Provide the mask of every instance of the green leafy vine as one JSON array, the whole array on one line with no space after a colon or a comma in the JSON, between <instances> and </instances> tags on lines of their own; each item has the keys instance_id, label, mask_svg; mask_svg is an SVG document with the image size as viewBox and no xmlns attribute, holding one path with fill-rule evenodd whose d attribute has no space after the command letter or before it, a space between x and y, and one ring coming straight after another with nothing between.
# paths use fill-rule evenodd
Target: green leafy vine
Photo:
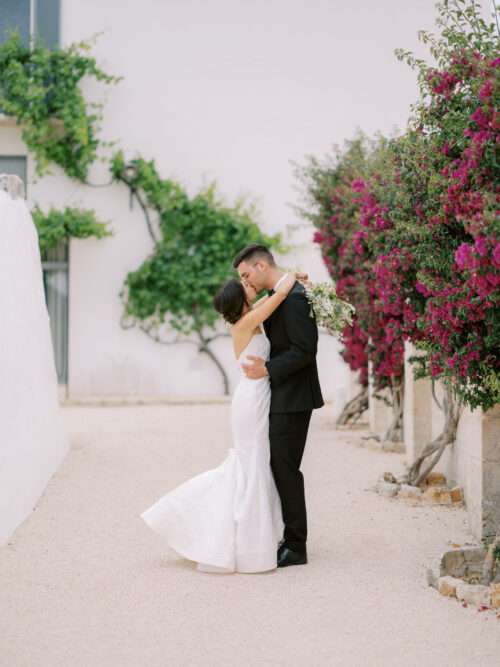
<instances>
[{"instance_id":1,"label":"green leafy vine","mask_svg":"<svg viewBox=\"0 0 500 667\"><path fill-rule=\"evenodd\" d=\"M40 250L42 254L55 246L62 240L71 237L83 239L89 237L102 238L113 234L106 224L98 221L93 210L84 210L68 207L61 211L51 208L48 213L44 213L38 206L32 210L32 216L38 233Z\"/></svg>"},{"instance_id":2,"label":"green leafy vine","mask_svg":"<svg viewBox=\"0 0 500 667\"><path fill-rule=\"evenodd\" d=\"M121 295L124 305L123 328L137 326L154 340L162 344L189 343L196 345L199 352L207 354L219 370L223 380L225 394L229 392L228 378L220 361L211 347L212 342L229 334L216 331L220 319L213 306L213 296L224 280L235 275L230 259L246 244L260 242L278 250L282 249L280 235L269 236L262 233L256 221L257 215L255 207L240 200L230 207L219 197L214 183L191 198L176 181L161 179L154 162L138 158L127 162L121 152L113 157L111 169L113 178L129 188L131 197L142 207L154 246L152 251L140 267L127 275Z\"/></svg>"},{"instance_id":3,"label":"green leafy vine","mask_svg":"<svg viewBox=\"0 0 500 667\"><path fill-rule=\"evenodd\" d=\"M3 113L15 117L22 130L23 140L35 157L37 175L48 173L50 162L59 165L67 175L81 181L85 181L90 165L96 160L99 146L110 145L98 140L102 103L87 103L79 85L83 77L92 77L108 85L118 82L119 78L107 74L97 66L95 59L87 54L91 47L90 43L82 42L66 48L52 51L40 45L25 46L17 33L12 33L8 40L0 45L0 108Z\"/></svg>"},{"instance_id":4,"label":"green leafy vine","mask_svg":"<svg viewBox=\"0 0 500 667\"><path fill-rule=\"evenodd\" d=\"M281 235L267 236L258 229L256 208L242 200L229 207L220 199L213 184L191 198L178 182L161 178L153 160L147 161L140 157L127 161L120 150L111 157L109 165L112 180L128 187L131 200L141 207L154 250L138 269L128 274L121 292L124 308L121 324L125 328L136 325L157 342L169 345L175 343L192 343L214 362L222 375L225 393L229 392L228 379L223 366L211 347L213 341L229 334L217 330L219 317L212 305L213 295L223 281L234 274L230 260L245 244L259 242L281 251ZM79 83L86 76L110 85L120 80L104 72L89 54L90 43L82 42L60 50L51 51L40 45L26 47L15 32L0 48L0 110L16 119L22 130L23 140L35 158L37 175L47 174L51 163L59 165L69 177L87 183L88 168L99 158L97 149L113 145L99 140L102 104L86 102ZM46 214L36 207L32 214L38 231L41 253L51 248L64 238L100 238L113 234L96 217L93 211L67 208L62 211L52 209Z\"/></svg>"}]
</instances>

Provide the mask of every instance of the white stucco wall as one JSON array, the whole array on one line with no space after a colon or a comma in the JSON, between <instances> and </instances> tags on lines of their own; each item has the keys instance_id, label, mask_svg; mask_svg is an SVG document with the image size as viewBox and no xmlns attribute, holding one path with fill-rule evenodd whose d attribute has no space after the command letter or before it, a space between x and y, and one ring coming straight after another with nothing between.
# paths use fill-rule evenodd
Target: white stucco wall
<instances>
[{"instance_id":1,"label":"white stucco wall","mask_svg":"<svg viewBox=\"0 0 500 667\"><path fill-rule=\"evenodd\" d=\"M247 192L258 199L263 227L269 232L297 227L292 239L300 246L287 261L307 269L315 280L327 278L317 250L311 242L312 232L295 214L289 205L299 202L290 161L302 162L306 154L323 155L333 143L341 143L360 127L371 134L378 130L388 134L396 126L404 127L416 90L416 75L393 56L393 49L400 46L423 52L417 40L417 30L434 26L434 0L343 3L323 0L307 3L291 0L236 2L229 0L179 0L124 3L118 0L62 0L62 39L64 46L103 31L92 53L106 70L125 78L107 94L103 137L117 140L130 157L138 152L146 158L155 158L163 176L176 178L192 192L215 178L228 200ZM119 186L97 189L75 185L56 171L30 187L30 197L44 207L73 205L94 208L101 219L110 221L116 235L110 239L71 241L70 269L69 394L220 394L222 385L213 364L189 346L165 348L150 341L139 331L122 331L119 326L121 307L118 295L126 273L138 267L152 247L140 211L129 211L127 191ZM336 353L336 342L322 336L318 361L325 398L331 398L349 383L347 370ZM18 129L0 128L1 152L23 151ZM229 344L223 340L217 345L234 382L235 374ZM106 182L107 175L99 164L91 173L92 182ZM92 82L85 83L90 98L99 98L103 90Z\"/></svg>"},{"instance_id":2,"label":"white stucco wall","mask_svg":"<svg viewBox=\"0 0 500 667\"><path fill-rule=\"evenodd\" d=\"M39 256L38 239L34 229L30 228L29 215L22 201L11 202L6 192L0 191L0 227L2 231L2 243L0 247L0 309L4 316L0 333L0 410L2 429L0 436L0 545L5 544L17 526L29 516L38 502L48 482L66 456L70 445L59 408L57 378L53 356L49 321L47 314ZM24 359L19 359L19 354L24 354Z\"/></svg>"}]
</instances>

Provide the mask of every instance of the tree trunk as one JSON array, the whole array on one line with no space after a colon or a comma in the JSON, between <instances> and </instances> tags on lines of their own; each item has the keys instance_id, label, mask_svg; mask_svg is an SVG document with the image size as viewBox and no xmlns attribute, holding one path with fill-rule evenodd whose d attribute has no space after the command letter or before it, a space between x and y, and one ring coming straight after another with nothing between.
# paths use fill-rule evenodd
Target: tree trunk
<instances>
[{"instance_id":1,"label":"tree trunk","mask_svg":"<svg viewBox=\"0 0 500 667\"><path fill-rule=\"evenodd\" d=\"M356 423L368 408L368 387L363 387L359 393L354 398L347 402L339 416L337 417L336 424L338 427L350 423Z\"/></svg>"},{"instance_id":2,"label":"tree trunk","mask_svg":"<svg viewBox=\"0 0 500 667\"><path fill-rule=\"evenodd\" d=\"M210 348L209 345L218 338L230 336L226 333L220 333L207 338L202 334L200 330L195 331L199 341L193 339L176 335L173 339L169 340L162 337L158 324L155 322L148 323L141 321L138 325L140 329L156 342L165 345L188 344L196 345L199 353L205 353L213 361L222 377L224 389L224 395L229 395L229 380L226 372L221 362ZM133 327L137 322L133 319L129 322L126 317L122 316L120 324L125 329Z\"/></svg>"},{"instance_id":3,"label":"tree trunk","mask_svg":"<svg viewBox=\"0 0 500 667\"><path fill-rule=\"evenodd\" d=\"M402 426L403 406L404 406L403 399L403 386L402 382L395 383L391 377L392 410L393 408L393 420L386 433L383 438L384 441L398 442L403 440Z\"/></svg>"},{"instance_id":4,"label":"tree trunk","mask_svg":"<svg viewBox=\"0 0 500 667\"><path fill-rule=\"evenodd\" d=\"M412 465L408 473L408 482L410 485L419 486L425 479L439 461L446 446L454 443L459 419L462 411L462 404L454 400L451 388L446 383L443 401L443 409L445 417L445 423L442 432L436 439L425 446L421 454ZM424 462L430 458L423 467Z\"/></svg>"},{"instance_id":5,"label":"tree trunk","mask_svg":"<svg viewBox=\"0 0 500 667\"><path fill-rule=\"evenodd\" d=\"M208 339L204 338L201 332L197 332L200 340L199 352L207 354L209 357L217 367L222 377L224 388L224 394L225 396L229 395L229 382L227 374L221 362L220 361L209 347L209 345L212 339Z\"/></svg>"}]
</instances>

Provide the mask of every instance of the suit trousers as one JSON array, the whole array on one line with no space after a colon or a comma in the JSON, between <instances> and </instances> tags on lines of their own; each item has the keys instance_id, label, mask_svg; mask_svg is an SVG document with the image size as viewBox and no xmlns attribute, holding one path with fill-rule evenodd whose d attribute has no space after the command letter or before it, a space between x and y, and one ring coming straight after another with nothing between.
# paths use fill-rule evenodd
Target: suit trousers
<instances>
[{"instance_id":1,"label":"suit trousers","mask_svg":"<svg viewBox=\"0 0 500 667\"><path fill-rule=\"evenodd\" d=\"M307 529L307 523L304 481L300 468L308 431L312 410L298 412L284 413L270 413L269 433L270 437L270 462L277 489L281 499L283 519L285 525L284 534L285 545L291 549L302 553L306 551Z\"/></svg>"}]
</instances>

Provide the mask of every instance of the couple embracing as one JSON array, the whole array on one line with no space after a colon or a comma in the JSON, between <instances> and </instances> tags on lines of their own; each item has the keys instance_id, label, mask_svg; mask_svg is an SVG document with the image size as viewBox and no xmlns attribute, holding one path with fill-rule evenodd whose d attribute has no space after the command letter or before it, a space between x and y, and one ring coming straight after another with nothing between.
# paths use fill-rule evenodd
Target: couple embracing
<instances>
[{"instance_id":1,"label":"couple embracing","mask_svg":"<svg viewBox=\"0 0 500 667\"><path fill-rule=\"evenodd\" d=\"M224 461L217 467L193 477L160 498L139 516L178 554L196 563L198 571L228 573L239 572L248 573L265 572L276 568L307 563L307 521L303 475L300 468L312 411L323 404L316 363L318 332L299 274L280 272L270 251L263 245L251 245L243 249L234 260L233 265L242 280L230 279L220 288L214 299L214 306L230 325L235 358L239 368L240 378L232 398L231 411L232 445ZM267 295L256 301L257 293L267 290Z\"/></svg>"}]
</instances>

